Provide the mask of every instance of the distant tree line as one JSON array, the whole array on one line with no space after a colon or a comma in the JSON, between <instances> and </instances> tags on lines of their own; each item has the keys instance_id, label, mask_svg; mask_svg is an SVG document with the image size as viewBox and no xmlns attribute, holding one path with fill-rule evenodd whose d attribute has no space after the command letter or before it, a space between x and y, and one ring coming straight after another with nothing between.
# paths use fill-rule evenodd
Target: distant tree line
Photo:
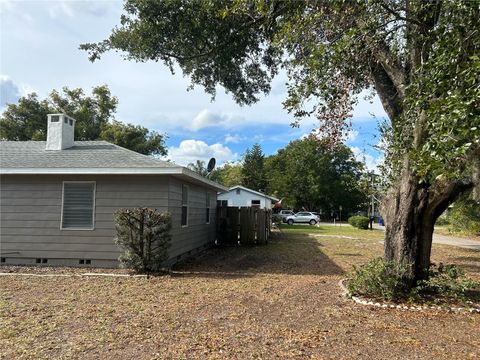
<instances>
[{"instance_id":1,"label":"distant tree line","mask_svg":"<svg viewBox=\"0 0 480 360\"><path fill-rule=\"evenodd\" d=\"M363 164L357 161L349 148L343 145L334 151L329 147L312 138L293 141L273 155L265 156L259 144L254 145L246 151L241 161L234 163L228 163L214 170L208 175L211 180L217 181L227 187L242 185L253 190L264 192L282 199L282 208L303 209L313 211L319 211L327 217L338 213L341 206L344 216L367 209L368 187L367 176ZM207 176L205 162L199 161L189 164L189 168L204 176Z\"/></svg>"},{"instance_id":2,"label":"distant tree line","mask_svg":"<svg viewBox=\"0 0 480 360\"><path fill-rule=\"evenodd\" d=\"M47 132L47 114L54 113L65 113L76 119L75 130L75 140L81 141L90 140L104 140L146 155L166 155L165 136L141 126L123 123L115 119L115 115L119 99L112 95L107 85L93 87L91 96L86 95L82 88L72 89L65 87L60 91L54 90L44 99L40 100L35 92L20 98L16 104L9 104L0 117L0 139L17 141L38 140L46 140Z\"/></svg>"}]
</instances>

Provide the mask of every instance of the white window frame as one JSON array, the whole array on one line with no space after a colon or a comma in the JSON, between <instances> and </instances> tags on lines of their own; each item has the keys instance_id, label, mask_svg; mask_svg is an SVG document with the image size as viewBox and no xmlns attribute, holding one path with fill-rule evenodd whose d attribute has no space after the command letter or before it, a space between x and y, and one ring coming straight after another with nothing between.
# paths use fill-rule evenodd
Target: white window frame
<instances>
[{"instance_id":1,"label":"white window frame","mask_svg":"<svg viewBox=\"0 0 480 360\"><path fill-rule=\"evenodd\" d=\"M188 227L189 225L189 196L190 190L188 185L184 184L182 184L182 190L181 209L181 227L184 228ZM182 223L183 219L182 214L184 205L186 208L186 223L184 226ZM185 187L187 191L187 202L185 205L183 202L183 188Z\"/></svg>"},{"instance_id":2,"label":"white window frame","mask_svg":"<svg viewBox=\"0 0 480 360\"><path fill-rule=\"evenodd\" d=\"M261 207L261 200L257 199L252 199L251 202L250 206L251 205L253 207ZM258 201L258 204L254 204L253 202L256 201Z\"/></svg>"},{"instance_id":3,"label":"white window frame","mask_svg":"<svg viewBox=\"0 0 480 360\"><path fill-rule=\"evenodd\" d=\"M95 221L96 199L96 181L63 181L62 184L62 194L61 213L60 226L60 230L64 230L66 231L70 230L77 231L83 231L81 230L90 231L95 230ZM63 228L64 200L64 192L65 184L68 183L89 183L94 185L93 188L93 201L92 222L92 228Z\"/></svg>"},{"instance_id":4,"label":"white window frame","mask_svg":"<svg viewBox=\"0 0 480 360\"><path fill-rule=\"evenodd\" d=\"M207 226L211 221L211 195L209 191L206 191L206 209L208 209L208 221L206 221Z\"/></svg>"}]
</instances>

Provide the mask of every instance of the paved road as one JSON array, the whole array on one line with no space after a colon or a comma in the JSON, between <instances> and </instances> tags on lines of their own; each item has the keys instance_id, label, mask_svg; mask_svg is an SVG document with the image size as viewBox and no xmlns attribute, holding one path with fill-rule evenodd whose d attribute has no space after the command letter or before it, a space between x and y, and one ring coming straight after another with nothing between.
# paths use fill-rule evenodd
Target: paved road
<instances>
[{"instance_id":1,"label":"paved road","mask_svg":"<svg viewBox=\"0 0 480 360\"><path fill-rule=\"evenodd\" d=\"M480 251L480 241L464 238L447 235L433 234L433 243L455 246ZM381 226L378 226L378 224L374 224L374 228L385 231L385 228Z\"/></svg>"},{"instance_id":2,"label":"paved road","mask_svg":"<svg viewBox=\"0 0 480 360\"><path fill-rule=\"evenodd\" d=\"M446 235L434 234L433 239L433 243L455 246L480 251L480 241L476 240L472 240L465 238L458 237ZM373 224L374 228L380 230L384 231L386 228L375 223ZM350 227L349 223L343 223L343 221L341 225L337 222L336 226L343 226ZM322 222L318 225L327 225L331 226L335 224L331 223ZM300 225L306 225L304 224L297 224Z\"/></svg>"},{"instance_id":3,"label":"paved road","mask_svg":"<svg viewBox=\"0 0 480 360\"><path fill-rule=\"evenodd\" d=\"M456 246L480 251L480 241L457 237L444 235L434 234L433 239L433 243L443 244L448 245Z\"/></svg>"}]
</instances>

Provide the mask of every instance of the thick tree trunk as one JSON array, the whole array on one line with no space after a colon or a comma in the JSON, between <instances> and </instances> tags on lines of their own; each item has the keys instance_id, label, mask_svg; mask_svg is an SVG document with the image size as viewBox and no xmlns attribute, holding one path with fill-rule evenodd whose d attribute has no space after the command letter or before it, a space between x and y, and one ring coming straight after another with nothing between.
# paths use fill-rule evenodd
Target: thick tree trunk
<instances>
[{"instance_id":1,"label":"thick tree trunk","mask_svg":"<svg viewBox=\"0 0 480 360\"><path fill-rule=\"evenodd\" d=\"M399 184L395 190L387 196L383 204L382 209L386 225L384 257L388 261L394 261L407 267L408 271L407 276L412 285L419 280L425 278L429 267L434 226L436 220L443 212L459 195L473 186L472 181L438 181L435 185L420 184L417 177L409 171L405 171Z\"/></svg>"},{"instance_id":2,"label":"thick tree trunk","mask_svg":"<svg viewBox=\"0 0 480 360\"><path fill-rule=\"evenodd\" d=\"M386 223L385 246L385 260L392 261L402 264L408 268L408 277L412 282L424 277L425 271L429 267L433 229L435 220L429 210L428 203L428 188L420 186L416 178L410 174L403 175L400 185L386 201L384 205L384 214Z\"/></svg>"}]
</instances>

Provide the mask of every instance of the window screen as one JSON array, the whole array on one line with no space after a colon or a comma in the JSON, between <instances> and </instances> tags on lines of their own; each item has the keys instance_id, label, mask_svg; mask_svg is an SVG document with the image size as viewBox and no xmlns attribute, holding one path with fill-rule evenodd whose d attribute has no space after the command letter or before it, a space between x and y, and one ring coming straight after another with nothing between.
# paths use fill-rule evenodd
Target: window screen
<instances>
[{"instance_id":1,"label":"window screen","mask_svg":"<svg viewBox=\"0 0 480 360\"><path fill-rule=\"evenodd\" d=\"M188 188L186 185L182 185L182 205L181 224L183 226L187 226L188 222Z\"/></svg>"},{"instance_id":2,"label":"window screen","mask_svg":"<svg viewBox=\"0 0 480 360\"><path fill-rule=\"evenodd\" d=\"M251 202L252 206L260 206L260 200L252 200Z\"/></svg>"},{"instance_id":3,"label":"window screen","mask_svg":"<svg viewBox=\"0 0 480 360\"><path fill-rule=\"evenodd\" d=\"M63 185L63 203L62 226L63 229L75 228L76 229L93 229L94 225L94 210L95 188L95 182L65 182Z\"/></svg>"}]
</instances>

